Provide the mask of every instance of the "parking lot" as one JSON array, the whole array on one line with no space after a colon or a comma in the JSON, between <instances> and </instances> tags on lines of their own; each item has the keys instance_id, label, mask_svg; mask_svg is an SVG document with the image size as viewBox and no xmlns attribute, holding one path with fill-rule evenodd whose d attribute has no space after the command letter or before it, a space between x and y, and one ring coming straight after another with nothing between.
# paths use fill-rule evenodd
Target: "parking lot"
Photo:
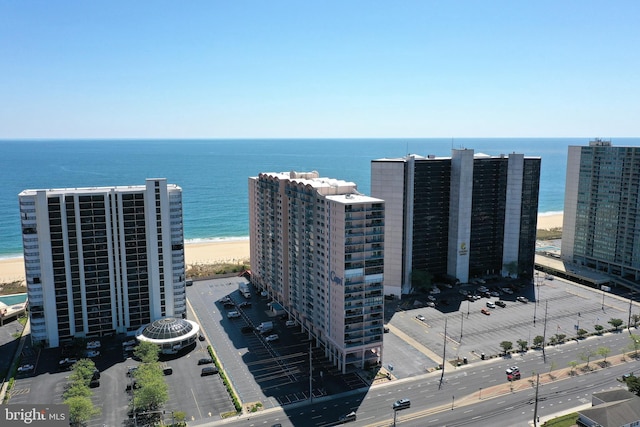
<instances>
[{"instance_id":1,"label":"parking lot","mask_svg":"<svg viewBox=\"0 0 640 427\"><path fill-rule=\"evenodd\" d=\"M201 377L201 367L197 364L198 358L207 357L206 342L198 342L182 353L170 358L161 358L161 362L164 367L171 367L172 374L165 376L169 392L169 399L164 408L164 420L170 423L172 411L184 411L188 420L220 419L220 413L236 411L219 375ZM108 337L101 339L100 356L93 358L100 372L100 385L92 389L94 404L102 409L102 414L89 422L87 426L122 425L127 418L131 395L129 389L134 379L127 375L129 368L137 366L139 362L123 354L122 343L126 337ZM62 403L62 395L68 381L69 371L61 369L59 362L64 357L73 355L63 355L61 348L38 351L27 347L23 352L36 367L33 371L19 374L10 393L10 403L22 404L53 403ZM21 364L26 363L27 358L23 357Z\"/></svg>"},{"instance_id":2,"label":"parking lot","mask_svg":"<svg viewBox=\"0 0 640 427\"><path fill-rule=\"evenodd\" d=\"M393 365L393 375L400 378L420 374L437 367L441 362L445 347L445 318L447 331L446 360L451 361L466 358L470 363L481 358L483 352L487 358L495 356L502 352L500 345L501 341L511 341L516 350L518 340L525 340L531 345L535 336L546 336L547 341L556 334L563 334L569 339L576 337L577 328L595 332L594 325L599 324L608 329L612 327L607 322L612 318L623 319L626 325L629 312L629 300L615 295L557 279L540 279L539 284L529 284L522 287L514 287L511 294L501 291L505 284L485 285L500 289L500 296L482 297L472 302L459 293L461 289L471 292L479 286L471 285L457 286L451 289L442 288L441 293L435 295L436 307L411 308L416 300L427 302L426 294L400 304L396 301L389 304L396 307L389 319L390 333L385 334L383 366ZM488 301L504 301L506 307L487 308ZM528 302L519 302L517 297L525 297ZM424 316L424 321L418 320L415 316ZM446 306L440 303L447 299ZM484 308L489 314L482 314Z\"/></svg>"},{"instance_id":3,"label":"parking lot","mask_svg":"<svg viewBox=\"0 0 640 427\"><path fill-rule=\"evenodd\" d=\"M187 289L189 301L205 334L212 344L229 378L243 403L261 402L265 407L273 407L308 399L310 391L309 381L310 347L312 355L313 377L311 388L314 397L362 387L367 385L356 373L341 375L323 356L322 349L311 346L307 334L302 331L299 325L287 326L287 318L270 308L268 301L253 289L251 299L246 299L238 290L238 284L245 279L239 278L199 281ZM272 322L274 328L263 335L254 329L264 322ZM228 313L237 311L241 316L229 318ZM272 342L266 338L271 335L278 335ZM230 301L226 307L223 299L228 297ZM252 304L242 307L242 303Z\"/></svg>"}]
</instances>

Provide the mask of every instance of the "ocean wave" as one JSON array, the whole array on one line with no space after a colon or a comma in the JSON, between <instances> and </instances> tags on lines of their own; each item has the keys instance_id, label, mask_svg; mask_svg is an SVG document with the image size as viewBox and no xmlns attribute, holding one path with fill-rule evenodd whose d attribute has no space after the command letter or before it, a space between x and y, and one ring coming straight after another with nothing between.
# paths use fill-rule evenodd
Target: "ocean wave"
<instances>
[{"instance_id":1,"label":"ocean wave","mask_svg":"<svg viewBox=\"0 0 640 427\"><path fill-rule=\"evenodd\" d=\"M193 244L212 243L238 242L249 241L249 236L241 236L237 237L229 237L205 238L185 239L185 245Z\"/></svg>"},{"instance_id":2,"label":"ocean wave","mask_svg":"<svg viewBox=\"0 0 640 427\"><path fill-rule=\"evenodd\" d=\"M563 211L550 211L546 212L540 212L539 211L538 216L550 216L559 215L563 215Z\"/></svg>"}]
</instances>

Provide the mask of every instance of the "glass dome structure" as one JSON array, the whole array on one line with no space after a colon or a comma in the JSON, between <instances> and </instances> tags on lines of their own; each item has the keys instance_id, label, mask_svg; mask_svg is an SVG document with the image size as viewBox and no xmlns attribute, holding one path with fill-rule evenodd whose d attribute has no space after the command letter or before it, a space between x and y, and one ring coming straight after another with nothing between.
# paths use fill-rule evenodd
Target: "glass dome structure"
<instances>
[{"instance_id":1,"label":"glass dome structure","mask_svg":"<svg viewBox=\"0 0 640 427\"><path fill-rule=\"evenodd\" d=\"M183 348L195 342L200 329L199 325L192 321L185 319L169 317L164 317L138 329L136 333L136 339L139 341L146 341L156 344L160 347L162 354L175 354Z\"/></svg>"}]
</instances>

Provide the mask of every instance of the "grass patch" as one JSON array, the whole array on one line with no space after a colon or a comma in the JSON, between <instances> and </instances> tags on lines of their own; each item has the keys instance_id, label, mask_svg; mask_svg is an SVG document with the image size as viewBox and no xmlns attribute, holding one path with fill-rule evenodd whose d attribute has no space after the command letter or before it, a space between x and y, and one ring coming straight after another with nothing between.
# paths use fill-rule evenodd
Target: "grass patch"
<instances>
[{"instance_id":1,"label":"grass patch","mask_svg":"<svg viewBox=\"0 0 640 427\"><path fill-rule=\"evenodd\" d=\"M23 293L27 292L27 288L23 284L22 280L15 281L6 283L0 283L0 295L11 295L16 294Z\"/></svg>"},{"instance_id":2,"label":"grass patch","mask_svg":"<svg viewBox=\"0 0 640 427\"><path fill-rule=\"evenodd\" d=\"M189 278L194 279L211 277L222 274L239 273L246 270L250 270L249 260L244 260L237 263L224 263L202 264L197 264L189 265L185 275Z\"/></svg>"},{"instance_id":3,"label":"grass patch","mask_svg":"<svg viewBox=\"0 0 640 427\"><path fill-rule=\"evenodd\" d=\"M569 414L563 416L557 417L546 422L541 427L570 427L575 425L578 417L578 412L573 413Z\"/></svg>"},{"instance_id":4,"label":"grass patch","mask_svg":"<svg viewBox=\"0 0 640 427\"><path fill-rule=\"evenodd\" d=\"M562 228L556 227L557 228L545 229L536 229L536 240L553 240L562 238Z\"/></svg>"}]
</instances>

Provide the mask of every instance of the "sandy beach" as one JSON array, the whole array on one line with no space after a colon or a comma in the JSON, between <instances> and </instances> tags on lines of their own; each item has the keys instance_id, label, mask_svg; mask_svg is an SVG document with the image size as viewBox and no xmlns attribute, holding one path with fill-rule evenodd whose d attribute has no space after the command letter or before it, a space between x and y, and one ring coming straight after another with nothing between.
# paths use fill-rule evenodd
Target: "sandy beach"
<instances>
[{"instance_id":1,"label":"sandy beach","mask_svg":"<svg viewBox=\"0 0 640 427\"><path fill-rule=\"evenodd\" d=\"M209 242L189 244L185 245L185 257L187 265L200 264L209 264L222 262L239 263L249 260L249 239L244 240L213 242ZM7 283L15 281L24 281L25 276L23 259L21 257L8 259L0 260L0 283ZM562 228L562 214L555 214L553 215L542 215L538 217L538 229L543 229Z\"/></svg>"}]
</instances>

